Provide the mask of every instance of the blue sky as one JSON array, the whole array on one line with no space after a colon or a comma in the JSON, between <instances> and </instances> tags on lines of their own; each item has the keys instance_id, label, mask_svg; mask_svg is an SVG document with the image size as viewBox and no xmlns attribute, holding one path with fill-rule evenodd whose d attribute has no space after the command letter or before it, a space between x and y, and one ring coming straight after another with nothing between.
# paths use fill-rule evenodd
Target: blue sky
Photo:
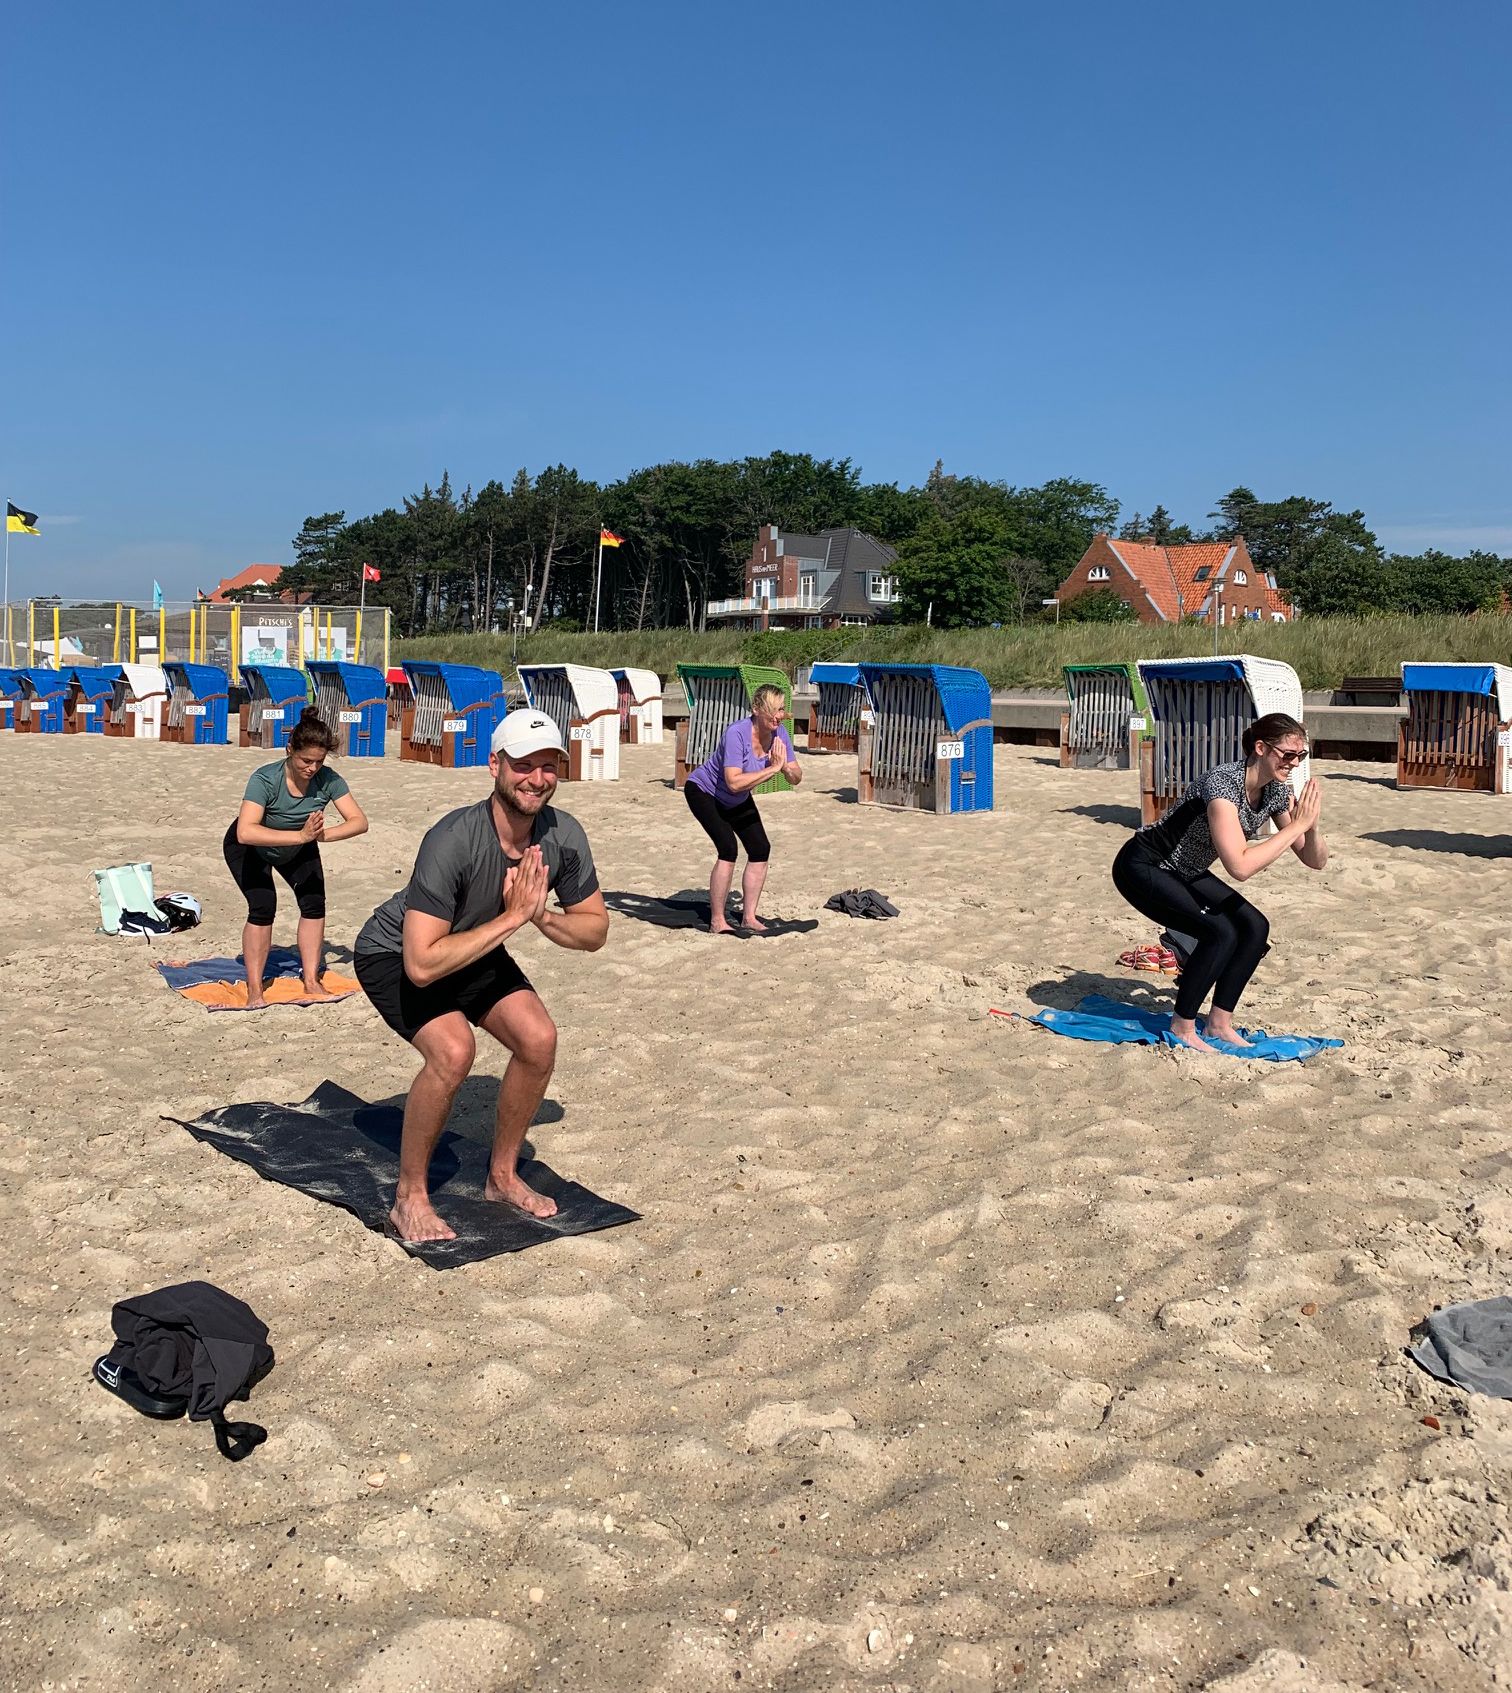
<instances>
[{"instance_id":1,"label":"blue sky","mask_svg":"<svg viewBox=\"0 0 1512 1693\"><path fill-rule=\"evenodd\" d=\"M931 466L1026 484L1065 474L1103 482L1125 507L1198 522L1233 484L1360 507L1388 545L1512 548L1508 55L1512 9L1489 3L1064 4L858 3L500 5L323 0L241 7L78 0L12 17L0 121L0 306L8 333L0 395L0 479L9 498L42 514L44 539L12 539L12 594L187 594L252 561L284 561L307 513L381 509L447 469L458 486L564 461L603 481L657 460L789 450L852 458L869 480L921 481Z\"/></svg>"}]
</instances>

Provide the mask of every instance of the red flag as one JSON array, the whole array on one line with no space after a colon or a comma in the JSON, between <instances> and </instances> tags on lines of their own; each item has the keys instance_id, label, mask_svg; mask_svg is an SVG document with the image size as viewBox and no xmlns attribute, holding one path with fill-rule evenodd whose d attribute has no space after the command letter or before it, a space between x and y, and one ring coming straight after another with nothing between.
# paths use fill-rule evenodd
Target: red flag
<instances>
[{"instance_id":1,"label":"red flag","mask_svg":"<svg viewBox=\"0 0 1512 1693\"><path fill-rule=\"evenodd\" d=\"M623 538L607 528L601 528L600 535L600 544L604 547L614 548L623 545Z\"/></svg>"},{"instance_id":2,"label":"red flag","mask_svg":"<svg viewBox=\"0 0 1512 1693\"><path fill-rule=\"evenodd\" d=\"M379 569L365 563L362 568L362 581L367 582L378 582L381 578Z\"/></svg>"}]
</instances>

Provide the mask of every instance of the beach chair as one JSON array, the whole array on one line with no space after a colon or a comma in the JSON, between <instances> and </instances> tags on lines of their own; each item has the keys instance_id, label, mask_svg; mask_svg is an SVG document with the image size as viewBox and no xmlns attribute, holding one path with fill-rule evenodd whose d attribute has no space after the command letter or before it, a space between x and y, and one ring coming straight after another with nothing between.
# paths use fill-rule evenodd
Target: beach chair
<instances>
[{"instance_id":1,"label":"beach chair","mask_svg":"<svg viewBox=\"0 0 1512 1693\"><path fill-rule=\"evenodd\" d=\"M663 680L657 673L645 669L621 668L610 671L616 683L620 722L620 740L632 744L662 744L664 737L663 710Z\"/></svg>"},{"instance_id":2,"label":"beach chair","mask_svg":"<svg viewBox=\"0 0 1512 1693\"><path fill-rule=\"evenodd\" d=\"M323 720L338 737L337 753L354 758L383 758L386 748L386 732L389 721L389 688L383 672L375 667L340 661L309 661L306 666L316 705Z\"/></svg>"},{"instance_id":3,"label":"beach chair","mask_svg":"<svg viewBox=\"0 0 1512 1693\"><path fill-rule=\"evenodd\" d=\"M864 803L944 813L992 811L994 804L992 713L990 689L984 676L975 670L953 666L861 664L859 668L873 720L860 722L858 730L858 800Z\"/></svg>"},{"instance_id":4,"label":"beach chair","mask_svg":"<svg viewBox=\"0 0 1512 1693\"><path fill-rule=\"evenodd\" d=\"M290 667L243 663L239 672L248 694L248 702L239 708L239 745L244 748L256 746L268 750L285 750L292 730L310 699L305 673Z\"/></svg>"},{"instance_id":5,"label":"beach chair","mask_svg":"<svg viewBox=\"0 0 1512 1693\"><path fill-rule=\"evenodd\" d=\"M519 665L518 672L529 706L554 720L568 752L567 780L614 780L619 775L620 718L618 685L609 670L569 664Z\"/></svg>"},{"instance_id":6,"label":"beach chair","mask_svg":"<svg viewBox=\"0 0 1512 1693\"><path fill-rule=\"evenodd\" d=\"M1512 791L1512 666L1467 663L1407 663L1402 666L1402 685L1408 711L1399 731L1398 788L1438 788L1506 794Z\"/></svg>"},{"instance_id":7,"label":"beach chair","mask_svg":"<svg viewBox=\"0 0 1512 1693\"><path fill-rule=\"evenodd\" d=\"M162 666L168 689L167 714L160 733L160 740L195 746L224 746L228 744L229 680L226 672L219 667L169 660Z\"/></svg>"},{"instance_id":8,"label":"beach chair","mask_svg":"<svg viewBox=\"0 0 1512 1693\"><path fill-rule=\"evenodd\" d=\"M1302 691L1295 670L1281 661L1237 655L1212 658L1137 661L1138 674L1146 693L1153 732L1139 744L1142 821L1154 822L1183 795L1189 785L1212 767L1244 758L1242 735L1253 721L1276 711L1303 720ZM1310 776L1310 760L1305 760L1292 774L1292 785L1298 791Z\"/></svg>"},{"instance_id":9,"label":"beach chair","mask_svg":"<svg viewBox=\"0 0 1512 1693\"><path fill-rule=\"evenodd\" d=\"M18 727L17 716L21 694L20 673L16 668L0 666L0 731L13 731Z\"/></svg>"},{"instance_id":10,"label":"beach chair","mask_svg":"<svg viewBox=\"0 0 1512 1693\"><path fill-rule=\"evenodd\" d=\"M165 712L168 686L164 671L156 665L123 664L113 686L112 697L106 713L105 734L110 737L160 739Z\"/></svg>"},{"instance_id":11,"label":"beach chair","mask_svg":"<svg viewBox=\"0 0 1512 1693\"><path fill-rule=\"evenodd\" d=\"M857 750L859 729L863 713L869 710L858 664L816 663L810 668L809 679L818 694L809 721L807 744L809 750L851 753Z\"/></svg>"},{"instance_id":12,"label":"beach chair","mask_svg":"<svg viewBox=\"0 0 1512 1693\"><path fill-rule=\"evenodd\" d=\"M19 687L16 724L17 732L61 735L64 731L64 706L71 679L69 673L41 668L24 668L17 672Z\"/></svg>"},{"instance_id":13,"label":"beach chair","mask_svg":"<svg viewBox=\"0 0 1512 1693\"><path fill-rule=\"evenodd\" d=\"M1119 769L1138 768L1138 745L1148 728L1148 707L1145 692L1135 664L1069 664L1062 669L1069 703L1060 720L1060 763L1062 768Z\"/></svg>"},{"instance_id":14,"label":"beach chair","mask_svg":"<svg viewBox=\"0 0 1512 1693\"><path fill-rule=\"evenodd\" d=\"M104 734L116 678L122 668L117 664L101 666L72 666L67 669L68 687L64 703L64 733Z\"/></svg>"},{"instance_id":15,"label":"beach chair","mask_svg":"<svg viewBox=\"0 0 1512 1693\"><path fill-rule=\"evenodd\" d=\"M782 670L759 666L702 665L679 664L676 669L689 706L689 715L678 723L675 734L675 788L684 788L688 771L699 766L717 750L727 729L740 718L749 714L754 691L765 685L780 687L791 710L791 682ZM791 790L792 784L780 773L761 784L754 792L767 795Z\"/></svg>"},{"instance_id":16,"label":"beach chair","mask_svg":"<svg viewBox=\"0 0 1512 1693\"><path fill-rule=\"evenodd\" d=\"M488 764L497 700L504 690L500 674L477 667L407 659L402 665L410 691L411 703L404 707L401 723L401 759L438 765L444 768L469 768Z\"/></svg>"}]
</instances>

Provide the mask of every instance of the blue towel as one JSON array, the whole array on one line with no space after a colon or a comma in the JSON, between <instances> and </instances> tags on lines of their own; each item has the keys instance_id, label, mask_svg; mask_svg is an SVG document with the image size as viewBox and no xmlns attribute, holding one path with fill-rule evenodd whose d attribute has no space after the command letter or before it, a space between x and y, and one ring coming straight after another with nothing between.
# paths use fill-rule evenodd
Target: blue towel
<instances>
[{"instance_id":1,"label":"blue towel","mask_svg":"<svg viewBox=\"0 0 1512 1693\"><path fill-rule=\"evenodd\" d=\"M241 958L213 957L182 964L157 963L157 967L175 992L190 987L216 983L239 983L245 981L245 967ZM265 983L281 977L290 977L297 981L302 979L301 963L296 948L271 948L264 974Z\"/></svg>"},{"instance_id":2,"label":"blue towel","mask_svg":"<svg viewBox=\"0 0 1512 1693\"><path fill-rule=\"evenodd\" d=\"M1026 1019L1059 1034L1076 1039L1109 1043L1178 1046L1182 1043L1169 1033L1170 1014L1126 1004L1098 995L1084 997L1074 1010L1046 1010ZM1331 1038L1267 1034L1253 1029L1241 1029L1250 1046L1241 1048L1206 1035L1199 1019L1199 1029L1218 1051L1238 1057L1271 1061L1306 1060L1326 1049L1342 1047L1343 1041Z\"/></svg>"}]
</instances>

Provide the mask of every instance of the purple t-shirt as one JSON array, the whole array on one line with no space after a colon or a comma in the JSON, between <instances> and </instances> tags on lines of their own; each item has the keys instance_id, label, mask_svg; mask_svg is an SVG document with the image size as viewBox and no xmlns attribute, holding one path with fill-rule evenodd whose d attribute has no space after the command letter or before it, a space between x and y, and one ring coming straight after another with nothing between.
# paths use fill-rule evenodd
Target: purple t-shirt
<instances>
[{"instance_id":1,"label":"purple t-shirt","mask_svg":"<svg viewBox=\"0 0 1512 1693\"><path fill-rule=\"evenodd\" d=\"M726 786L724 768L731 767L747 774L768 768L769 758L754 748L754 719L747 717L737 721L726 730L717 751L701 765L688 773L687 781L713 796L718 804L728 807L739 805L749 794L735 794ZM796 755L786 726L778 726L774 734L785 745L787 761L794 761Z\"/></svg>"}]
</instances>

